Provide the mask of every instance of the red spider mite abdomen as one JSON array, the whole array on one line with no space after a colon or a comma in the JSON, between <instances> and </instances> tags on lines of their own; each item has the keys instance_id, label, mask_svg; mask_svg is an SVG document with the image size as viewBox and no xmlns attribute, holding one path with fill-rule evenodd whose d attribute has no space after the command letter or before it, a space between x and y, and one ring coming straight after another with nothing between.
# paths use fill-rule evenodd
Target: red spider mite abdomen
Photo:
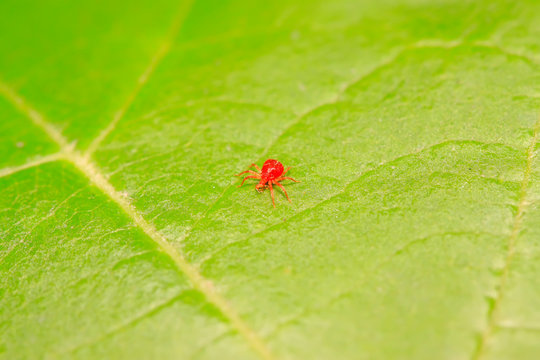
<instances>
[{"instance_id":1,"label":"red spider mite abdomen","mask_svg":"<svg viewBox=\"0 0 540 360\"><path fill-rule=\"evenodd\" d=\"M282 164L277 160L273 159L269 159L265 161L261 170L261 183L265 184L268 180L272 180L276 179L283 174L284 168Z\"/></svg>"}]
</instances>

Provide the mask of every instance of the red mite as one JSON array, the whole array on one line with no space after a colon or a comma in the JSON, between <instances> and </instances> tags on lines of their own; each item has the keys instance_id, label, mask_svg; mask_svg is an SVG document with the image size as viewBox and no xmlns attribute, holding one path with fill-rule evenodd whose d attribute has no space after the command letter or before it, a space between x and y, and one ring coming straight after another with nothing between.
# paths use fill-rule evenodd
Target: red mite
<instances>
[{"instance_id":1,"label":"red mite","mask_svg":"<svg viewBox=\"0 0 540 360\"><path fill-rule=\"evenodd\" d=\"M284 166L278 160L272 159L267 159L263 165L262 170L255 164L251 164L250 167L255 167L259 172L248 170L242 172L236 175L237 176L247 173L254 174L244 178L240 186L242 186L246 179L254 178L255 179L260 179L260 182L255 186L256 190L260 192L268 187L270 190L274 208L276 207L274 199L273 184L279 186L283 191L289 201L291 201L285 189L279 181L286 180L291 180L295 182L301 182L289 177L282 176L291 168L289 167L284 170Z\"/></svg>"}]
</instances>

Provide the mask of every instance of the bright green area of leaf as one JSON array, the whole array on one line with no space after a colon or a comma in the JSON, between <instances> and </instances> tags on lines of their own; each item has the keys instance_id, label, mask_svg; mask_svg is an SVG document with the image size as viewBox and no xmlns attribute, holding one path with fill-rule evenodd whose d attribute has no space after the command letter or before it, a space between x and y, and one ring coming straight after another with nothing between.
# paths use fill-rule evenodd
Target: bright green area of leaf
<instances>
[{"instance_id":1,"label":"bright green area of leaf","mask_svg":"<svg viewBox=\"0 0 540 360\"><path fill-rule=\"evenodd\" d=\"M0 97L0 132L1 136L0 147L0 167L5 168L15 165L21 165L32 159L37 159L44 155L48 155L58 151L58 146L50 141L46 135L39 129L35 127L26 125L27 121L23 115L19 113L4 99Z\"/></svg>"},{"instance_id":2,"label":"bright green area of leaf","mask_svg":"<svg viewBox=\"0 0 540 360\"><path fill-rule=\"evenodd\" d=\"M540 125L540 5L535 1L350 1L270 2L218 1L79 2L59 1L3 1L0 5L0 342L0 359L66 358L259 359L535 359L540 351L540 171L536 156ZM280 159L302 183L285 185L293 203L276 191L277 209L272 208L268 190L260 195L231 175L269 157ZM63 146L47 136L43 122L56 128L72 146ZM158 242L161 235L191 265L185 265ZM98 172L85 165L79 154L88 155ZM62 148L61 158L42 160Z\"/></svg>"}]
</instances>

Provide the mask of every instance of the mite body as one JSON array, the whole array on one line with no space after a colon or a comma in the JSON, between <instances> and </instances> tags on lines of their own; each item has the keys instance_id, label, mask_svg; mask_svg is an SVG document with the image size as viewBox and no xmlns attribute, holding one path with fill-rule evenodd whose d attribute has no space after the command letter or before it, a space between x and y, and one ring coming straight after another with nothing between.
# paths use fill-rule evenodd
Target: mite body
<instances>
[{"instance_id":1,"label":"mite body","mask_svg":"<svg viewBox=\"0 0 540 360\"><path fill-rule=\"evenodd\" d=\"M251 170L247 170L236 175L237 176L247 173L253 174L244 178L240 186L248 179L260 179L259 183L255 186L256 190L260 192L267 188L270 189L273 205L275 208L275 202L273 188L272 184L279 186L285 194L288 200L291 201L285 189L279 181L287 180L291 180L295 182L300 182L292 178L284 176L290 168L285 169L282 163L274 159L267 159L264 163L261 170L256 164L251 164L250 167L254 167L260 172L256 172Z\"/></svg>"}]
</instances>

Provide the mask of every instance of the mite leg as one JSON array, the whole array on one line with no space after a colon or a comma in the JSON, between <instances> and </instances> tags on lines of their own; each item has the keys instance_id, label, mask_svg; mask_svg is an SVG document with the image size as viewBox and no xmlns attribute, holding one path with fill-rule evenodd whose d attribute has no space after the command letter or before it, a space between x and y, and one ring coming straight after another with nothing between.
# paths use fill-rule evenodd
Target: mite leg
<instances>
[{"instance_id":1,"label":"mite leg","mask_svg":"<svg viewBox=\"0 0 540 360\"><path fill-rule=\"evenodd\" d=\"M280 187L285 194L289 202L291 202L291 201L285 189L282 184L278 183L280 182L275 182L276 185Z\"/></svg>"},{"instance_id":2,"label":"mite leg","mask_svg":"<svg viewBox=\"0 0 540 360\"><path fill-rule=\"evenodd\" d=\"M248 176L244 178L241 184L242 185L237 186L240 187L241 187L245 181L246 180L251 178L258 179L261 177L259 175L255 176L251 175L252 176Z\"/></svg>"},{"instance_id":3,"label":"mite leg","mask_svg":"<svg viewBox=\"0 0 540 360\"><path fill-rule=\"evenodd\" d=\"M280 177L277 179L273 181L291 180L295 182L301 182L290 177Z\"/></svg>"},{"instance_id":4,"label":"mite leg","mask_svg":"<svg viewBox=\"0 0 540 360\"><path fill-rule=\"evenodd\" d=\"M272 181L270 181L268 182L271 195L274 208L276 207L275 204L274 194L272 185Z\"/></svg>"},{"instance_id":5,"label":"mite leg","mask_svg":"<svg viewBox=\"0 0 540 360\"><path fill-rule=\"evenodd\" d=\"M256 188L257 192L261 193L262 192L266 189L270 187L267 184L259 187L257 185Z\"/></svg>"},{"instance_id":6,"label":"mite leg","mask_svg":"<svg viewBox=\"0 0 540 360\"><path fill-rule=\"evenodd\" d=\"M235 175L235 176L239 176L246 173L254 174L255 175L260 175L254 171L250 170L245 170L247 171L244 171L240 173Z\"/></svg>"},{"instance_id":7,"label":"mite leg","mask_svg":"<svg viewBox=\"0 0 540 360\"><path fill-rule=\"evenodd\" d=\"M292 167L287 167L281 175L283 176L284 174L288 172L291 168Z\"/></svg>"},{"instance_id":8,"label":"mite leg","mask_svg":"<svg viewBox=\"0 0 540 360\"><path fill-rule=\"evenodd\" d=\"M251 167L255 167L260 173L261 171L261 170L258 166L258 165L254 163L249 166Z\"/></svg>"}]
</instances>

